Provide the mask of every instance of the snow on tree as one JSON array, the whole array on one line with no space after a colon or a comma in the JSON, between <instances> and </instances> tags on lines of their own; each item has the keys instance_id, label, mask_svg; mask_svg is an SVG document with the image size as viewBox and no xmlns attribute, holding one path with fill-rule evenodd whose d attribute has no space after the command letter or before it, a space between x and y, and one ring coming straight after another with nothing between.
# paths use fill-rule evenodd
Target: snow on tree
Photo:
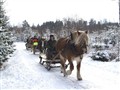
<instances>
[{"instance_id":1,"label":"snow on tree","mask_svg":"<svg viewBox=\"0 0 120 90\"><path fill-rule=\"evenodd\" d=\"M108 30L104 30L103 33L99 34L96 34L96 36L94 32L94 40L93 37L92 37L91 43L92 41L91 45L93 46L91 46L94 50L92 53L91 57L93 60L104 61L111 61L113 60L118 61L119 59L119 54L120 50L119 45L120 40L119 33L120 27L116 26L111 25L113 26L107 26Z\"/></svg>"},{"instance_id":2,"label":"snow on tree","mask_svg":"<svg viewBox=\"0 0 120 90\"><path fill-rule=\"evenodd\" d=\"M11 34L9 30L7 24L8 26L8 18L5 14L5 11L3 7L4 2L0 0L0 69L2 69L4 65L4 63L8 60L8 56L12 53L13 53L14 50L12 45L13 43L13 41L9 38L11 38Z\"/></svg>"},{"instance_id":3,"label":"snow on tree","mask_svg":"<svg viewBox=\"0 0 120 90\"><path fill-rule=\"evenodd\" d=\"M25 41L26 41L26 39L30 36L34 35L34 33L33 33L31 28L27 21L25 20L24 19L22 26L23 31L22 36L22 40Z\"/></svg>"}]
</instances>

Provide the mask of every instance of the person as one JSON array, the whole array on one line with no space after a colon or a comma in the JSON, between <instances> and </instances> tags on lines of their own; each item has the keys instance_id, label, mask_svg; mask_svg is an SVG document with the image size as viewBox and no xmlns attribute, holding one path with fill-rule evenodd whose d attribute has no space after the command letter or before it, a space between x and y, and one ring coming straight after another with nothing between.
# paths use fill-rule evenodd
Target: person
<instances>
[{"instance_id":1,"label":"person","mask_svg":"<svg viewBox=\"0 0 120 90\"><path fill-rule=\"evenodd\" d=\"M38 40L37 36L33 36L35 37L31 38L32 40L33 46L37 46L38 44Z\"/></svg>"},{"instance_id":2,"label":"person","mask_svg":"<svg viewBox=\"0 0 120 90\"><path fill-rule=\"evenodd\" d=\"M29 43L30 41L30 36L26 39L26 43Z\"/></svg>"},{"instance_id":3,"label":"person","mask_svg":"<svg viewBox=\"0 0 120 90\"><path fill-rule=\"evenodd\" d=\"M47 41L45 37L42 37L42 53L46 53L46 51Z\"/></svg>"},{"instance_id":4,"label":"person","mask_svg":"<svg viewBox=\"0 0 120 90\"><path fill-rule=\"evenodd\" d=\"M31 38L32 42L32 48L34 55L37 47L38 49L38 40L37 36L33 36L35 37Z\"/></svg>"},{"instance_id":5,"label":"person","mask_svg":"<svg viewBox=\"0 0 120 90\"><path fill-rule=\"evenodd\" d=\"M41 53L43 52L42 47L42 39L39 35L38 40L38 48Z\"/></svg>"},{"instance_id":6,"label":"person","mask_svg":"<svg viewBox=\"0 0 120 90\"><path fill-rule=\"evenodd\" d=\"M54 37L54 35L50 35L50 38L47 42L47 59L52 59L53 57L56 53L55 44L56 46L56 41Z\"/></svg>"},{"instance_id":7,"label":"person","mask_svg":"<svg viewBox=\"0 0 120 90\"><path fill-rule=\"evenodd\" d=\"M29 47L30 49L31 41L30 43L31 39L30 36L29 36L26 41L26 45L25 43L26 47L27 51Z\"/></svg>"}]
</instances>

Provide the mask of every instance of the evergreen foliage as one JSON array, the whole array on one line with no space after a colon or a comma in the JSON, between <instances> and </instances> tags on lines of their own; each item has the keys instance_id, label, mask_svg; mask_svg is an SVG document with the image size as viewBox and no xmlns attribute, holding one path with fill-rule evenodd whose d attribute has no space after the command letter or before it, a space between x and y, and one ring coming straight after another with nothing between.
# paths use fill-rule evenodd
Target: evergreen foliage
<instances>
[{"instance_id":1,"label":"evergreen foliage","mask_svg":"<svg viewBox=\"0 0 120 90\"><path fill-rule=\"evenodd\" d=\"M5 11L3 7L4 2L0 0L0 68L2 68L3 64L8 60L8 56L12 53L13 53L14 50L12 45L13 43L13 41L11 39L11 34L7 25L8 25L8 18L5 14Z\"/></svg>"}]
</instances>

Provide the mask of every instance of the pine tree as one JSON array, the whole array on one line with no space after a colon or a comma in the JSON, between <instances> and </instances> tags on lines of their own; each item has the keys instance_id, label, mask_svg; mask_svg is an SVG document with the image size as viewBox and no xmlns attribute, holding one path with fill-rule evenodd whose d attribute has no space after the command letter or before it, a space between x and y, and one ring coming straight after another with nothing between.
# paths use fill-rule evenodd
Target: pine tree
<instances>
[{"instance_id":1,"label":"pine tree","mask_svg":"<svg viewBox=\"0 0 120 90\"><path fill-rule=\"evenodd\" d=\"M30 35L31 37L33 33L31 28L29 24L26 20L24 20L22 26L23 31L22 36L22 40L25 41L26 41L26 40Z\"/></svg>"},{"instance_id":2,"label":"pine tree","mask_svg":"<svg viewBox=\"0 0 120 90\"><path fill-rule=\"evenodd\" d=\"M0 70L2 68L4 64L8 59L8 55L10 55L13 51L13 47L12 46L13 42L10 38L11 34L9 31L9 29L7 25L8 25L8 18L5 14L5 11L3 7L4 1L2 1L0 0Z\"/></svg>"}]
</instances>

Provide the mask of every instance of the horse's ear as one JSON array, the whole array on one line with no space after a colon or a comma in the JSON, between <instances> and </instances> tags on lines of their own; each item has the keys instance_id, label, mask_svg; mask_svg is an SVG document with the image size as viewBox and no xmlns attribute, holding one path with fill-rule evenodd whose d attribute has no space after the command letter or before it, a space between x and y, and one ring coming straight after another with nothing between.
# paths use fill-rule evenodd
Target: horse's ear
<instances>
[{"instance_id":1,"label":"horse's ear","mask_svg":"<svg viewBox=\"0 0 120 90\"><path fill-rule=\"evenodd\" d=\"M79 36L81 34L78 30L77 32Z\"/></svg>"},{"instance_id":2,"label":"horse's ear","mask_svg":"<svg viewBox=\"0 0 120 90\"><path fill-rule=\"evenodd\" d=\"M85 33L88 34L88 30L86 30Z\"/></svg>"},{"instance_id":3,"label":"horse's ear","mask_svg":"<svg viewBox=\"0 0 120 90\"><path fill-rule=\"evenodd\" d=\"M71 31L70 34L70 39L73 40L73 36Z\"/></svg>"}]
</instances>

